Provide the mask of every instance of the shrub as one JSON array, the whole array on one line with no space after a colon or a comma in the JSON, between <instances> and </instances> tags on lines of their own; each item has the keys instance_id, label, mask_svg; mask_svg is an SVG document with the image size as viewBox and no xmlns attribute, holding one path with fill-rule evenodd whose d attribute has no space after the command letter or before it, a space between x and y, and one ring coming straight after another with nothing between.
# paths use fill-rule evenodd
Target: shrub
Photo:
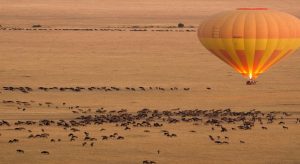
<instances>
[{"instance_id":1,"label":"shrub","mask_svg":"<svg viewBox=\"0 0 300 164\"><path fill-rule=\"evenodd\" d=\"M184 24L182 23L178 23L178 28L183 28L184 26Z\"/></svg>"},{"instance_id":2,"label":"shrub","mask_svg":"<svg viewBox=\"0 0 300 164\"><path fill-rule=\"evenodd\" d=\"M42 26L38 24L34 24L33 26L32 24L32 28L38 28L42 27Z\"/></svg>"}]
</instances>

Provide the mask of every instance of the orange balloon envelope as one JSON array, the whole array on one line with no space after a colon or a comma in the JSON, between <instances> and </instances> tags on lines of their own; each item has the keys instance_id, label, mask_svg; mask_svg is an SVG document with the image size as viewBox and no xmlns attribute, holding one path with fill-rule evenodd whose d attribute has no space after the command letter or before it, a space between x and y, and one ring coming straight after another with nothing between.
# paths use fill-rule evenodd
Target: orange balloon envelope
<instances>
[{"instance_id":1,"label":"orange balloon envelope","mask_svg":"<svg viewBox=\"0 0 300 164\"><path fill-rule=\"evenodd\" d=\"M240 8L234 11L228 11L217 14L203 21L203 22L198 29L198 37L201 43L211 52L244 76L250 79L255 79L261 74L284 57L296 51L300 46L300 20L293 16L282 12L270 10L266 8Z\"/></svg>"}]
</instances>

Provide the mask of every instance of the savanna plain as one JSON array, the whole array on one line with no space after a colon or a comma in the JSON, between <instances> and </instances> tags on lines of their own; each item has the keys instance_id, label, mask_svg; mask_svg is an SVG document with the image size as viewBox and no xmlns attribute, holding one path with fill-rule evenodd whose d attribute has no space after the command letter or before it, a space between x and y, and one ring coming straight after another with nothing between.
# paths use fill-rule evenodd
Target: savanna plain
<instances>
[{"instance_id":1,"label":"savanna plain","mask_svg":"<svg viewBox=\"0 0 300 164\"><path fill-rule=\"evenodd\" d=\"M300 17L300 0L250 0L163 0L86 0L53 0L49 1L31 0L0 0L0 163L120 163L124 164L145 163L184 163L188 164L211 163L300 163L300 51L287 57L258 78L257 85L247 86L243 77L207 51L198 41L196 33L198 25L208 16L226 10L234 10L240 7L265 7L286 12ZM186 26L180 28L176 25L181 22Z\"/></svg>"}]
</instances>

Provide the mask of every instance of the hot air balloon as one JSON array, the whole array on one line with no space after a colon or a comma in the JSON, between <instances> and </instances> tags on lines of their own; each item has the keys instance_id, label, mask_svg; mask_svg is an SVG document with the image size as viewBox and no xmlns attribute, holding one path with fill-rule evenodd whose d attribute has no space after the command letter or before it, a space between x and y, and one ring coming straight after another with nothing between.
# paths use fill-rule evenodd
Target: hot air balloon
<instances>
[{"instance_id":1,"label":"hot air balloon","mask_svg":"<svg viewBox=\"0 0 300 164\"><path fill-rule=\"evenodd\" d=\"M202 22L198 29L198 37L201 43L212 53L244 76L248 78L247 84L256 84L255 79L284 57L296 51L300 46L300 20L296 17L286 13L278 11L270 10L266 8L238 8L237 10L231 11L226 11L212 16Z\"/></svg>"}]
</instances>

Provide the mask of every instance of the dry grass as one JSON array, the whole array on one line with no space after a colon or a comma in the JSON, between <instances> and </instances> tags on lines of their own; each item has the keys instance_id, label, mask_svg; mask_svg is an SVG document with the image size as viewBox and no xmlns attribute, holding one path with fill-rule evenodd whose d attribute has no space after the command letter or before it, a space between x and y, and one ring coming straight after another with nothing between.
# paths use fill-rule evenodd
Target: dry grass
<instances>
[{"instance_id":1,"label":"dry grass","mask_svg":"<svg viewBox=\"0 0 300 164\"><path fill-rule=\"evenodd\" d=\"M165 92L65 92L34 92L26 94L18 92L1 91L0 100L13 100L62 103L93 107L104 107L109 110L125 108L132 112L145 107L157 109L186 108L220 109L230 107L237 111L256 109L263 111L284 111L299 112L300 88L300 55L299 51L281 62L260 77L256 86L246 86L243 78L211 54L201 46L194 32L153 32L149 30L144 32L118 31L0 31L0 86L28 86L32 87L47 86L117 86L121 87L158 86L167 88L174 87L190 87L191 91ZM129 132L110 125L85 127L92 133L100 136L102 132L97 131L102 127L109 130L102 133L118 132L127 138L123 141L97 142L94 147L82 147L80 142L71 143L66 140L66 132L51 126L46 129L51 135L63 138L61 143L51 143L47 140L26 140L27 132L17 132L0 127L0 163L140 163L146 159L153 160L159 163L299 163L300 137L299 125L289 124L289 130L283 130L279 125L269 125L269 131L264 131L257 127L250 131L240 132L227 132L232 141L229 145L216 145L209 142L207 136L212 133L209 127L197 127L180 123L162 128L149 128L151 133L144 133L144 128L134 128ZM4 26L26 28L38 23L47 28L100 28L109 26L142 25L176 26L178 22L196 26L208 15L224 10L230 10L239 7L267 7L288 12L300 17L300 2L296 0L277 1L273 0L265 1L256 0L208 1L185 0L173 1L136 1L130 0L110 1L82 1L54 0L46 3L35 0L18 1L14 0L0 1L0 24ZM69 119L75 116L68 110L34 106L23 112L12 106L0 104L0 119L12 121L22 119ZM163 128L176 132L179 137L173 139L165 138L158 132ZM6 143L16 136L20 139L20 143L13 145ZM41 150L49 150L50 156L39 155ZM16 150L21 148L25 150L25 154L16 154ZM30 127L35 132L40 131L40 127ZM239 144L240 139L246 140L246 144ZM157 149L161 150L161 154L157 156ZM194 129L198 133L189 133ZM212 87L211 91L205 88Z\"/></svg>"}]
</instances>

